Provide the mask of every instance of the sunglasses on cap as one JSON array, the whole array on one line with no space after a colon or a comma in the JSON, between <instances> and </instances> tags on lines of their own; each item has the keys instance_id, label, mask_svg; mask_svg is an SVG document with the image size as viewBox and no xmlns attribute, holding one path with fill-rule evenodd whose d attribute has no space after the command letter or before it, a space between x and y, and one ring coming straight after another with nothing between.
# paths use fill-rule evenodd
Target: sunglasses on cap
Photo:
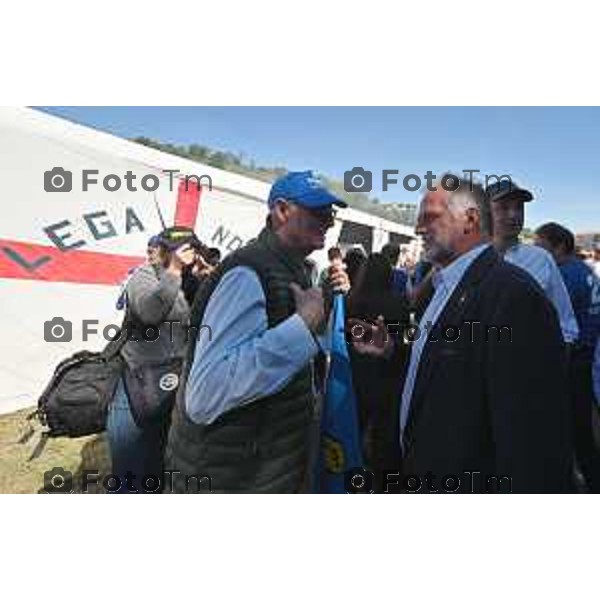
<instances>
[{"instance_id":1,"label":"sunglasses on cap","mask_svg":"<svg viewBox=\"0 0 600 600\"><path fill-rule=\"evenodd\" d=\"M164 246L168 249L176 249L186 243L190 243L193 247L199 242L192 228L177 226L170 228L166 229L159 234L160 244Z\"/></svg>"}]
</instances>

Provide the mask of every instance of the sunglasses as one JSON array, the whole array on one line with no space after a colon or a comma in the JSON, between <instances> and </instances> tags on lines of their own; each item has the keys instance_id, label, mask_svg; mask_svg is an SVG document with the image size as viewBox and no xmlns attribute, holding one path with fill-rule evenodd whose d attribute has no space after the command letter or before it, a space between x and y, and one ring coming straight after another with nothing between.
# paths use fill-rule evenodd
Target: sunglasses
<instances>
[{"instance_id":1,"label":"sunglasses","mask_svg":"<svg viewBox=\"0 0 600 600\"><path fill-rule=\"evenodd\" d=\"M296 207L297 206L312 217L320 222L333 224L337 214L337 210L332 206L328 206L320 208L308 208L299 204L293 203Z\"/></svg>"}]
</instances>

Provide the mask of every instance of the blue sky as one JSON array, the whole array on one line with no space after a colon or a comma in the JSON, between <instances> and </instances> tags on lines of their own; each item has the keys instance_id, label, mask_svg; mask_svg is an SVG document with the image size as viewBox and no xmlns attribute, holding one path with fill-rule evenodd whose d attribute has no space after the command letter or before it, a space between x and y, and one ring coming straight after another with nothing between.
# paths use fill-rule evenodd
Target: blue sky
<instances>
[{"instance_id":1,"label":"blue sky","mask_svg":"<svg viewBox=\"0 0 600 600\"><path fill-rule=\"evenodd\" d=\"M578 232L600 230L600 204L596 185L600 154L600 108L422 107L131 107L41 107L51 113L125 137L145 136L176 144L198 143L218 149L239 152L263 166L283 166L291 170L314 168L329 176L343 179L343 172L359 165L373 172L373 193L385 202L418 202L420 193L404 191L400 183L383 193L381 189L381 170L398 168L401 178L411 172L423 178L428 169L439 176L447 171L460 172L464 169L480 169L482 174L509 174L517 184L531 187L537 199L527 207L526 226L534 227L548 220L558 221Z\"/></svg>"}]
</instances>

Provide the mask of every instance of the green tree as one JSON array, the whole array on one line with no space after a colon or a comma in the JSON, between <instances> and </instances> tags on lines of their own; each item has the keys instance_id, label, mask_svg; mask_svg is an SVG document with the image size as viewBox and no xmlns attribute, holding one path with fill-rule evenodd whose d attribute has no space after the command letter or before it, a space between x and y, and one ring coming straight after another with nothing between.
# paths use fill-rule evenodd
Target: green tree
<instances>
[{"instance_id":1,"label":"green tree","mask_svg":"<svg viewBox=\"0 0 600 600\"><path fill-rule=\"evenodd\" d=\"M267 182L271 182L289 171L283 166L274 166L268 167L257 165L253 158L246 158L243 152L231 152L212 149L206 146L196 143L185 146L179 146L169 143L160 142L144 136L139 136L132 140L137 143L221 169L246 175ZM415 225L416 217L416 205L405 203L383 203L380 199L361 192L346 193L342 181L325 177L325 182L332 192L347 202L350 207L394 221L411 226Z\"/></svg>"}]
</instances>

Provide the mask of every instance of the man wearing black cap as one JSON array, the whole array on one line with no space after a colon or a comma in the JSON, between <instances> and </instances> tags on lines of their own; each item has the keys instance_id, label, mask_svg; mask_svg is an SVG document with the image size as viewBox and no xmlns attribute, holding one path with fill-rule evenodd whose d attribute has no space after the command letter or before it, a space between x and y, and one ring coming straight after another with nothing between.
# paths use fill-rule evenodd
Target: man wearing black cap
<instances>
[{"instance_id":1,"label":"man wearing black cap","mask_svg":"<svg viewBox=\"0 0 600 600\"><path fill-rule=\"evenodd\" d=\"M269 196L267 224L256 240L230 255L215 269L197 295L192 312L192 326L202 326L191 339L167 447L167 467L173 471L172 486L175 492L207 491L194 483L209 477L211 491L223 492L299 492L309 475L309 439L315 416L319 346L316 335L324 322L324 304L321 291L311 287L304 262L310 252L324 247L326 231L334 224L334 206L346 205L329 192L311 171L286 174L274 183ZM345 274L338 272L334 278L334 285L347 285ZM189 486L189 477L196 478Z\"/></svg>"},{"instance_id":2,"label":"man wearing black cap","mask_svg":"<svg viewBox=\"0 0 600 600\"><path fill-rule=\"evenodd\" d=\"M524 204L533 200L533 195L527 190L521 188L509 180L502 180L486 188L486 195L490 205L493 240L496 250L503 255L505 260L525 270L536 280L556 309L565 343L573 344L579 336L579 330L569 295L561 275L551 255L543 249L533 245L520 243L519 238L524 222Z\"/></svg>"},{"instance_id":3,"label":"man wearing black cap","mask_svg":"<svg viewBox=\"0 0 600 600\"><path fill-rule=\"evenodd\" d=\"M125 286L126 305L127 337L119 352L125 363L123 376L118 383L107 416L107 435L112 463L111 471L122 482L118 492L144 492L149 480L159 481L162 473L162 457L168 423L168 415L172 405L173 387L165 386L167 381L177 386L177 376L186 348L187 326L190 309L182 290L182 271L195 260L193 245L197 239L191 229L179 227L172 227L161 232L155 242L158 246L158 252L152 264L148 262L135 270ZM151 483L149 489L156 489Z\"/></svg>"}]
</instances>

